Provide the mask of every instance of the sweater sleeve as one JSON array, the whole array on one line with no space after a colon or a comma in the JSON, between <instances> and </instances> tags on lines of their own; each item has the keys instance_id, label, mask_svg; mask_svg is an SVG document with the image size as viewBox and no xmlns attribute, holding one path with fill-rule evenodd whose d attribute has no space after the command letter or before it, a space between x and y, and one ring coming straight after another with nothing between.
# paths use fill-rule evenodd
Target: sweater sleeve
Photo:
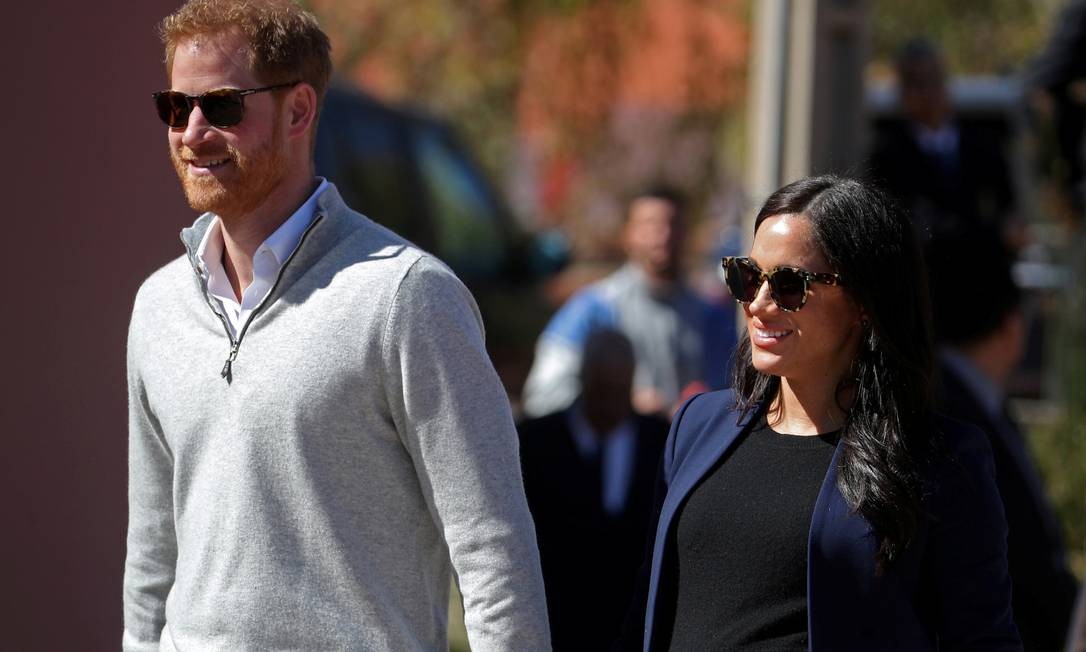
<instances>
[{"instance_id":1,"label":"sweater sleeve","mask_svg":"<svg viewBox=\"0 0 1086 652\"><path fill-rule=\"evenodd\" d=\"M136 308L129 333L127 369L129 417L129 475L128 480L129 514L126 558L123 585L124 629L122 645L125 652L140 652L158 649L158 644L165 621L165 601L173 583L177 551L173 517L173 456L149 404L139 369L139 331Z\"/></svg>"},{"instance_id":2,"label":"sweater sleeve","mask_svg":"<svg viewBox=\"0 0 1086 652\"><path fill-rule=\"evenodd\" d=\"M447 268L431 258L423 257L404 275L390 309L384 335L384 382L394 423L414 463L420 485L438 529L443 533L464 602L466 628L472 650L550 650L546 607L534 527L525 500L515 430L507 397L485 350L481 317L469 292Z\"/></svg>"}]
</instances>

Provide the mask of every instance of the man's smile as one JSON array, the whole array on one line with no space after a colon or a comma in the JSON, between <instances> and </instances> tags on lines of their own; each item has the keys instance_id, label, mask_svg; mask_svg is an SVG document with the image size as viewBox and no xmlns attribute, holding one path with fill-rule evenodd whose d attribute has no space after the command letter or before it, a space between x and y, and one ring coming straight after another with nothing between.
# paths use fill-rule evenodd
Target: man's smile
<instances>
[{"instance_id":1,"label":"man's smile","mask_svg":"<svg viewBox=\"0 0 1086 652\"><path fill-rule=\"evenodd\" d=\"M196 171L209 170L221 167L230 161L230 157L223 157L225 158L211 159L187 159L186 162L190 168L195 168Z\"/></svg>"}]
</instances>

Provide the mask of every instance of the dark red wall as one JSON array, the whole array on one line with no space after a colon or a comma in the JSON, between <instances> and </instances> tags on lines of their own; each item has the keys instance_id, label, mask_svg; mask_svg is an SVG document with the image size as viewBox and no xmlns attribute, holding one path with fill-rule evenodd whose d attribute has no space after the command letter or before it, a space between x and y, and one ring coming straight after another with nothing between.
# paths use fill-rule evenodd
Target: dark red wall
<instances>
[{"instance_id":1,"label":"dark red wall","mask_svg":"<svg viewBox=\"0 0 1086 652\"><path fill-rule=\"evenodd\" d=\"M0 419L0 648L20 650L119 650L122 627L121 588L126 517L126 414L124 352L128 315L137 285L150 272L181 252L177 232L192 219L168 163L165 130L154 116L149 94L165 85L161 49L153 28L180 0L106 0L91 2L21 0L5 4L5 27L2 41L2 171L4 203L2 341L6 358Z\"/></svg>"}]
</instances>

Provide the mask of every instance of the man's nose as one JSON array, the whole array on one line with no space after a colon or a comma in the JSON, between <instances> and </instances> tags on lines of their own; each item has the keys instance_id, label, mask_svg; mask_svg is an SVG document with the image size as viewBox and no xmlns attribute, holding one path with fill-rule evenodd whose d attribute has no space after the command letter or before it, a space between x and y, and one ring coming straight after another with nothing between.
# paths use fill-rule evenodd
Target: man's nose
<instances>
[{"instance_id":1,"label":"man's nose","mask_svg":"<svg viewBox=\"0 0 1086 652\"><path fill-rule=\"evenodd\" d=\"M192 108L182 136L182 144L190 148L207 140L213 132L214 128L206 119L198 103Z\"/></svg>"}]
</instances>

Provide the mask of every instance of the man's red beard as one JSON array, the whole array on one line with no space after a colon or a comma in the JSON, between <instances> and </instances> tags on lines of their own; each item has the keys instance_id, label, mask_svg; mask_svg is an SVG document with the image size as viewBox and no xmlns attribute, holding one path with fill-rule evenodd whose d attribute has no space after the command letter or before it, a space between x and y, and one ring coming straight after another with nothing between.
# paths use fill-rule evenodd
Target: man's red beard
<instances>
[{"instance_id":1,"label":"man's red beard","mask_svg":"<svg viewBox=\"0 0 1086 652\"><path fill-rule=\"evenodd\" d=\"M258 208L281 182L286 173L286 165L279 138L273 138L265 142L249 156L244 156L233 146L227 145L224 152L194 151L184 146L179 150L171 150L171 159L180 180L188 202L193 209L202 212L212 212L227 219L246 215ZM199 157L220 159L225 158L227 162L220 174L194 176L189 173L188 161Z\"/></svg>"}]
</instances>

